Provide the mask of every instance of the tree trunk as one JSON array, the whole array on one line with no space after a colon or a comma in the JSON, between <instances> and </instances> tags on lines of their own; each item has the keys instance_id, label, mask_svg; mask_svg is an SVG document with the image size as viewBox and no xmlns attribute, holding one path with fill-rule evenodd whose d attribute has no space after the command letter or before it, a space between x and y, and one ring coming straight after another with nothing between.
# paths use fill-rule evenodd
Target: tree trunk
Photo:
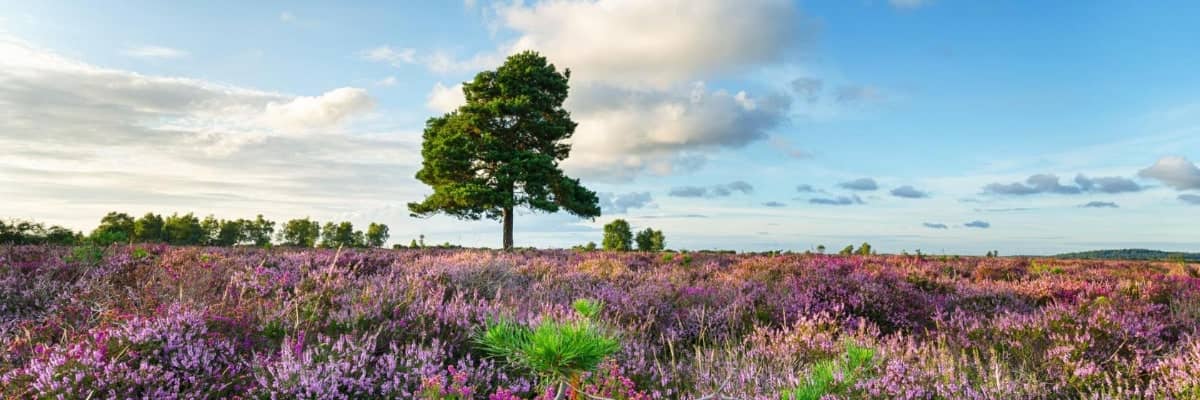
<instances>
[{"instance_id":1,"label":"tree trunk","mask_svg":"<svg viewBox=\"0 0 1200 400\"><path fill-rule=\"evenodd\" d=\"M503 211L503 249L507 251L513 249L513 207L505 207Z\"/></svg>"}]
</instances>

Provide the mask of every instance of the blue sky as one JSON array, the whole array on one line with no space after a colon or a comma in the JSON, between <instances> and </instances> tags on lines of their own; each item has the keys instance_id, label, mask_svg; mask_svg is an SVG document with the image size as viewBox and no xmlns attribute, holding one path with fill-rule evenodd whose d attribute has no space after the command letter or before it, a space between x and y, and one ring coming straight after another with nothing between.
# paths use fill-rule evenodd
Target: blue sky
<instances>
[{"instance_id":1,"label":"blue sky","mask_svg":"<svg viewBox=\"0 0 1200 400\"><path fill-rule=\"evenodd\" d=\"M534 49L573 71L569 107L579 125L565 170L601 194L606 212L594 222L563 215L524 215L516 220L518 245L567 246L601 239L598 228L615 217L664 230L671 248L806 249L868 241L882 251L1030 254L1113 247L1200 250L1200 168L1200 77L1197 73L1200 6L1190 2L1101 2L827 1L630 1L285 3L281 2L116 3L0 1L0 198L0 217L34 219L89 230L108 209L134 213L187 211L233 218L264 214L278 220L301 217L389 223L396 243L424 234L428 241L497 246L499 223L409 218L403 205L429 192L414 179L423 122L462 102L456 85L518 50Z\"/></svg>"}]
</instances>

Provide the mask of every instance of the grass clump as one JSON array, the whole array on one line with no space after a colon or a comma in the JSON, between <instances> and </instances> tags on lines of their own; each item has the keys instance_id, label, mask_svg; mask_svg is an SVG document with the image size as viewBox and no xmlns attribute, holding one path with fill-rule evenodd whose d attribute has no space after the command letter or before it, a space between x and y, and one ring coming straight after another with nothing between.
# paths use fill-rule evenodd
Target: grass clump
<instances>
[{"instance_id":1,"label":"grass clump","mask_svg":"<svg viewBox=\"0 0 1200 400\"><path fill-rule=\"evenodd\" d=\"M857 345L853 343L847 343L844 355L840 360L824 360L817 362L799 387L784 392L781 396L781 400L818 400L827 395L847 395L853 392L858 381L870 373L875 361L876 351L870 348Z\"/></svg>"},{"instance_id":2,"label":"grass clump","mask_svg":"<svg viewBox=\"0 0 1200 400\"><path fill-rule=\"evenodd\" d=\"M602 303L588 299L579 299L572 306L581 318L569 321L559 321L547 318L532 327L505 320L499 320L488 324L477 339L477 344L489 356L504 360L509 366L532 373L548 385L557 385L559 392L565 391L565 385L577 383L583 373L595 370L604 359L620 349L619 341L596 324L594 320L602 309Z\"/></svg>"}]
</instances>

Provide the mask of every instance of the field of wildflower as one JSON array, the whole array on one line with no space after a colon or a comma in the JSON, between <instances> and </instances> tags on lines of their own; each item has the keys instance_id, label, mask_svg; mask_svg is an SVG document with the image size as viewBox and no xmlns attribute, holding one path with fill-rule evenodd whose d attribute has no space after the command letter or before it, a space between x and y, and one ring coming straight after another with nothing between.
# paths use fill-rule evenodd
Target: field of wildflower
<instances>
[{"instance_id":1,"label":"field of wildflower","mask_svg":"<svg viewBox=\"0 0 1200 400\"><path fill-rule=\"evenodd\" d=\"M1195 265L1160 262L1069 261L1045 259L784 254L628 253L556 251L255 249L117 245L109 247L0 246L0 393L6 398L248 398L277 399L395 398L414 399L881 399L1200 398L1200 284Z\"/></svg>"}]
</instances>

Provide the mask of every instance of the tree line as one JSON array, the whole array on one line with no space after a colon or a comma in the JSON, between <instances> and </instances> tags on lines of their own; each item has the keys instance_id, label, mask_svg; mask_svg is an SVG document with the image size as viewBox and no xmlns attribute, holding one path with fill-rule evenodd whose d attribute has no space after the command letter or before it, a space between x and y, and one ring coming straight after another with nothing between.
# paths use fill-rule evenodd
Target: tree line
<instances>
[{"instance_id":1,"label":"tree line","mask_svg":"<svg viewBox=\"0 0 1200 400\"><path fill-rule=\"evenodd\" d=\"M665 251L665 237L662 231L653 229L648 227L634 234L629 223L622 219L615 219L604 226L602 245L604 250L611 251L631 251L636 242L638 251L655 252ZM593 251L598 248L594 242L581 246L576 246L576 250Z\"/></svg>"},{"instance_id":2,"label":"tree line","mask_svg":"<svg viewBox=\"0 0 1200 400\"><path fill-rule=\"evenodd\" d=\"M261 214L252 219L219 219L212 215L201 218L192 213L181 214L177 213L165 217L154 213L148 213L136 218L124 212L110 212L101 219L99 225L88 235L55 225L49 227L32 221L0 221L0 244L93 244L105 246L116 243L162 243L174 245L213 246L253 246L264 247L275 245L294 247L321 247L326 248L349 247L362 248L383 246L390 236L388 225L379 223L370 223L365 231L355 229L350 221L320 223L309 218L292 219L276 228L276 222L265 219Z\"/></svg>"}]
</instances>

